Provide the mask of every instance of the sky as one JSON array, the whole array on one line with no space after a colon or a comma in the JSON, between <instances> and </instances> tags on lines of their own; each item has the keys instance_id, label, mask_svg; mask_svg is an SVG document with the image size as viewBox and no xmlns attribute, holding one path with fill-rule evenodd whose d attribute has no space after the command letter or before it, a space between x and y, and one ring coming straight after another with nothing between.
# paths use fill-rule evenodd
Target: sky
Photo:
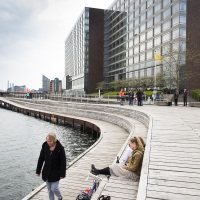
<instances>
[{"instance_id":1,"label":"sky","mask_svg":"<svg viewBox=\"0 0 200 200\"><path fill-rule=\"evenodd\" d=\"M65 40L85 7L107 9L112 4L114 0L0 0L0 90L7 90L8 83L14 83L14 85L25 85L30 89L38 89L42 87L42 73L50 79L53 79L57 77L62 80L64 76L64 65L65 61L64 59L65 49L64 51Z\"/></svg>"}]
</instances>

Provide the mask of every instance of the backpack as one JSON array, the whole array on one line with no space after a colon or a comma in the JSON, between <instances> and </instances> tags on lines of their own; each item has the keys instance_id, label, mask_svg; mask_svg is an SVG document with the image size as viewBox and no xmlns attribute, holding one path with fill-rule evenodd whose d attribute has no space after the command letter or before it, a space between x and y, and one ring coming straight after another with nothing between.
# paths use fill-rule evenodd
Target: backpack
<instances>
[{"instance_id":1,"label":"backpack","mask_svg":"<svg viewBox=\"0 0 200 200\"><path fill-rule=\"evenodd\" d=\"M92 198L89 196L90 195L83 192L82 192L77 196L76 200L89 200Z\"/></svg>"},{"instance_id":2,"label":"backpack","mask_svg":"<svg viewBox=\"0 0 200 200\"><path fill-rule=\"evenodd\" d=\"M77 196L76 200L90 200L91 198L90 194L89 196L90 192L90 188L87 189L83 191L81 191L81 193Z\"/></svg>"}]
</instances>

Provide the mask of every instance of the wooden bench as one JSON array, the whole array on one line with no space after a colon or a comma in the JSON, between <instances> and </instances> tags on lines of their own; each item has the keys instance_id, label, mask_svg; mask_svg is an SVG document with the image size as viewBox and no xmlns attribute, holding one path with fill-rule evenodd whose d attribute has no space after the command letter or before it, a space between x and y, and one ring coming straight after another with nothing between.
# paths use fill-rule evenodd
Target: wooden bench
<instances>
[{"instance_id":1,"label":"wooden bench","mask_svg":"<svg viewBox=\"0 0 200 200\"><path fill-rule=\"evenodd\" d=\"M156 105L161 106L172 106L172 101L168 101L168 99L157 99L156 101Z\"/></svg>"}]
</instances>

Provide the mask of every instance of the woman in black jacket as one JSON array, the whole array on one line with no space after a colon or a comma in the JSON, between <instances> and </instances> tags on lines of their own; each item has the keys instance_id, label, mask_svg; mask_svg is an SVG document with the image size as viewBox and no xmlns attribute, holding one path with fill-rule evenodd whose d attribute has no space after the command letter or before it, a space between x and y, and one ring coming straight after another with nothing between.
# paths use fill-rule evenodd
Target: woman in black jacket
<instances>
[{"instance_id":1,"label":"woman in black jacket","mask_svg":"<svg viewBox=\"0 0 200 200\"><path fill-rule=\"evenodd\" d=\"M55 134L53 133L49 133L46 137L46 142L43 143L42 147L38 161L36 172L37 177L38 175L39 177L42 169L42 178L46 183L50 200L54 200L54 193L58 198L58 199L62 200L62 198L61 194L59 190L59 180L65 177L66 173L66 157L65 153L64 148L61 144L57 139Z\"/></svg>"}]
</instances>

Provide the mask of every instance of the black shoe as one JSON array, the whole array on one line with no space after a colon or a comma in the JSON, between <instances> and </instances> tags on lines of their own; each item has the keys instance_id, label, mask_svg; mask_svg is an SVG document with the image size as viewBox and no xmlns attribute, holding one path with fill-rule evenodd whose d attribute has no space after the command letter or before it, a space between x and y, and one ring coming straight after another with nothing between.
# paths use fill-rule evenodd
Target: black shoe
<instances>
[{"instance_id":1,"label":"black shoe","mask_svg":"<svg viewBox=\"0 0 200 200\"><path fill-rule=\"evenodd\" d=\"M117 163L119 163L119 157L117 156L116 164Z\"/></svg>"},{"instance_id":2,"label":"black shoe","mask_svg":"<svg viewBox=\"0 0 200 200\"><path fill-rule=\"evenodd\" d=\"M99 172L95 167L93 163L91 166L91 171L90 172L95 175L99 175Z\"/></svg>"}]
</instances>

